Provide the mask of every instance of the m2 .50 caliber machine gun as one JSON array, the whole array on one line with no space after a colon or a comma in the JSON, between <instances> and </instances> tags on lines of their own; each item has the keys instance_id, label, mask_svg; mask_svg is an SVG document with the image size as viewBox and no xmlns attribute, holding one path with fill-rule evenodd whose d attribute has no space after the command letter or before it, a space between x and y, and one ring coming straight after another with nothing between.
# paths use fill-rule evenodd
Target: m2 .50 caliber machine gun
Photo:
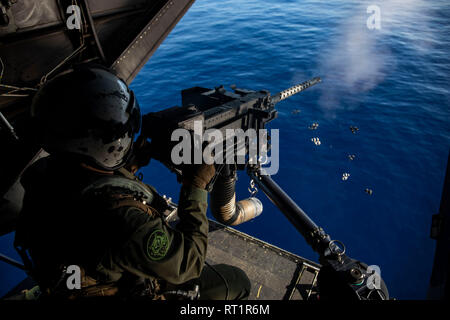
<instances>
[{"instance_id":1,"label":"m2 .50 caliber machine gun","mask_svg":"<svg viewBox=\"0 0 450 320\"><path fill-rule=\"evenodd\" d=\"M235 186L237 170L246 170L252 181L280 210L296 228L318 254L322 267L318 277L319 293L321 299L356 299L360 300L373 299L385 300L389 298L388 290L376 269L345 255L345 245L339 241L334 240L305 213L264 170L258 158L252 162L248 154L252 144L250 136L243 142L232 136L233 141L214 141L225 146L225 152L221 155L214 154L214 159L224 159L215 163L216 175L208 187L210 194L210 207L215 219L227 225L236 225L251 219L260 214L262 210L262 203L256 198L252 197L248 199L236 202ZM195 131L200 128L202 132L212 129L218 130L226 137L226 130L263 130L266 124L277 117L276 104L320 82L321 78L314 78L272 96L268 91L256 91L239 89L232 85L233 92L226 91L223 86L212 89L196 87L182 91L182 106L149 113L143 116L142 132L137 142L138 147L150 142L144 163L148 163L150 157L158 160L182 177L183 172L183 163L174 163L172 151L176 144L172 135L177 129L184 129L195 146L200 147L201 151L206 147ZM235 156L231 157L235 162L225 161L231 150L233 155L243 151L247 156L243 164L238 162ZM188 161L193 159L196 164L195 155L184 155Z\"/></svg>"}]
</instances>

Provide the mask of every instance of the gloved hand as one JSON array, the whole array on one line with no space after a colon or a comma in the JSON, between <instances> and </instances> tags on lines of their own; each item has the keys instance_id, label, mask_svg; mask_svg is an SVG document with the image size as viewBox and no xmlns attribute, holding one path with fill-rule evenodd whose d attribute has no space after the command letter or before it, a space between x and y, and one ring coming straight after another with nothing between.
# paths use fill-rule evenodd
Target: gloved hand
<instances>
[{"instance_id":1,"label":"gloved hand","mask_svg":"<svg viewBox=\"0 0 450 320\"><path fill-rule=\"evenodd\" d=\"M215 165L200 164L202 165L188 165L184 167L182 171L183 173L183 180L182 178L183 185L191 185L198 188L202 189L206 189L206 187L211 180L215 174Z\"/></svg>"}]
</instances>

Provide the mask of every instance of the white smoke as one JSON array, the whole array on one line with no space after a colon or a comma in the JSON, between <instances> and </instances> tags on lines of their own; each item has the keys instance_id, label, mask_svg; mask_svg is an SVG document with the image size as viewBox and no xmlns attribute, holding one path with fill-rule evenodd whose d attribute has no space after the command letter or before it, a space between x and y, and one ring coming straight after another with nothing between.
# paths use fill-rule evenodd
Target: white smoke
<instances>
[{"instance_id":1,"label":"white smoke","mask_svg":"<svg viewBox=\"0 0 450 320\"><path fill-rule=\"evenodd\" d=\"M427 20L424 0L391 0L389 1L366 1L355 5L351 12L355 13L342 21L335 35L330 35L330 42L325 49L320 61L319 69L324 81L321 87L321 95L318 103L329 115L333 115L333 110L340 109L351 109L357 107L365 93L373 89L384 80L388 74L395 71L396 62L389 46L394 41L403 41L409 46L416 46L416 49L424 48L424 41L415 39L417 32L421 34L427 33ZM380 10L380 29L368 29L367 21L373 14L367 12L368 6L377 6Z\"/></svg>"}]
</instances>

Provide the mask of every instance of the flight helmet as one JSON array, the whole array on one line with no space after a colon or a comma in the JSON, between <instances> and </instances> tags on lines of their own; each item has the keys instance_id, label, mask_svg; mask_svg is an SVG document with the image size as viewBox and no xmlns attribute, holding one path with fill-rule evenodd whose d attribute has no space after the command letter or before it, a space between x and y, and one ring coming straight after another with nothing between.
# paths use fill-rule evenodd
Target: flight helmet
<instances>
[{"instance_id":1,"label":"flight helmet","mask_svg":"<svg viewBox=\"0 0 450 320\"><path fill-rule=\"evenodd\" d=\"M83 66L68 70L56 76L44 84L35 95L31 109L31 113L36 129L38 141L46 151L50 153L67 154L97 168L109 170L115 170L125 165L131 153L135 135L139 132L141 124L141 112L133 91L129 89L126 83L107 69L99 66Z\"/></svg>"}]
</instances>

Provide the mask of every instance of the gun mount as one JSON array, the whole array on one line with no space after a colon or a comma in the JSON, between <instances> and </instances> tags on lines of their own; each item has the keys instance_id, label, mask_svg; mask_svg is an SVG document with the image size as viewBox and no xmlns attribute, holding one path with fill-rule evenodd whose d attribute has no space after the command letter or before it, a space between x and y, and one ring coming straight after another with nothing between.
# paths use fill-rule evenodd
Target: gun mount
<instances>
[{"instance_id":1,"label":"gun mount","mask_svg":"<svg viewBox=\"0 0 450 320\"><path fill-rule=\"evenodd\" d=\"M388 289L376 269L362 262L352 259L345 254L345 247L343 243L337 240L331 240L330 236L311 219L282 189L270 176L261 174L259 166L250 166L248 169L248 174L256 184L289 220L305 239L310 246L319 254L319 259L322 264L321 272L319 274L318 280L321 298L337 300L343 299L366 300L385 300L389 299Z\"/></svg>"}]
</instances>

